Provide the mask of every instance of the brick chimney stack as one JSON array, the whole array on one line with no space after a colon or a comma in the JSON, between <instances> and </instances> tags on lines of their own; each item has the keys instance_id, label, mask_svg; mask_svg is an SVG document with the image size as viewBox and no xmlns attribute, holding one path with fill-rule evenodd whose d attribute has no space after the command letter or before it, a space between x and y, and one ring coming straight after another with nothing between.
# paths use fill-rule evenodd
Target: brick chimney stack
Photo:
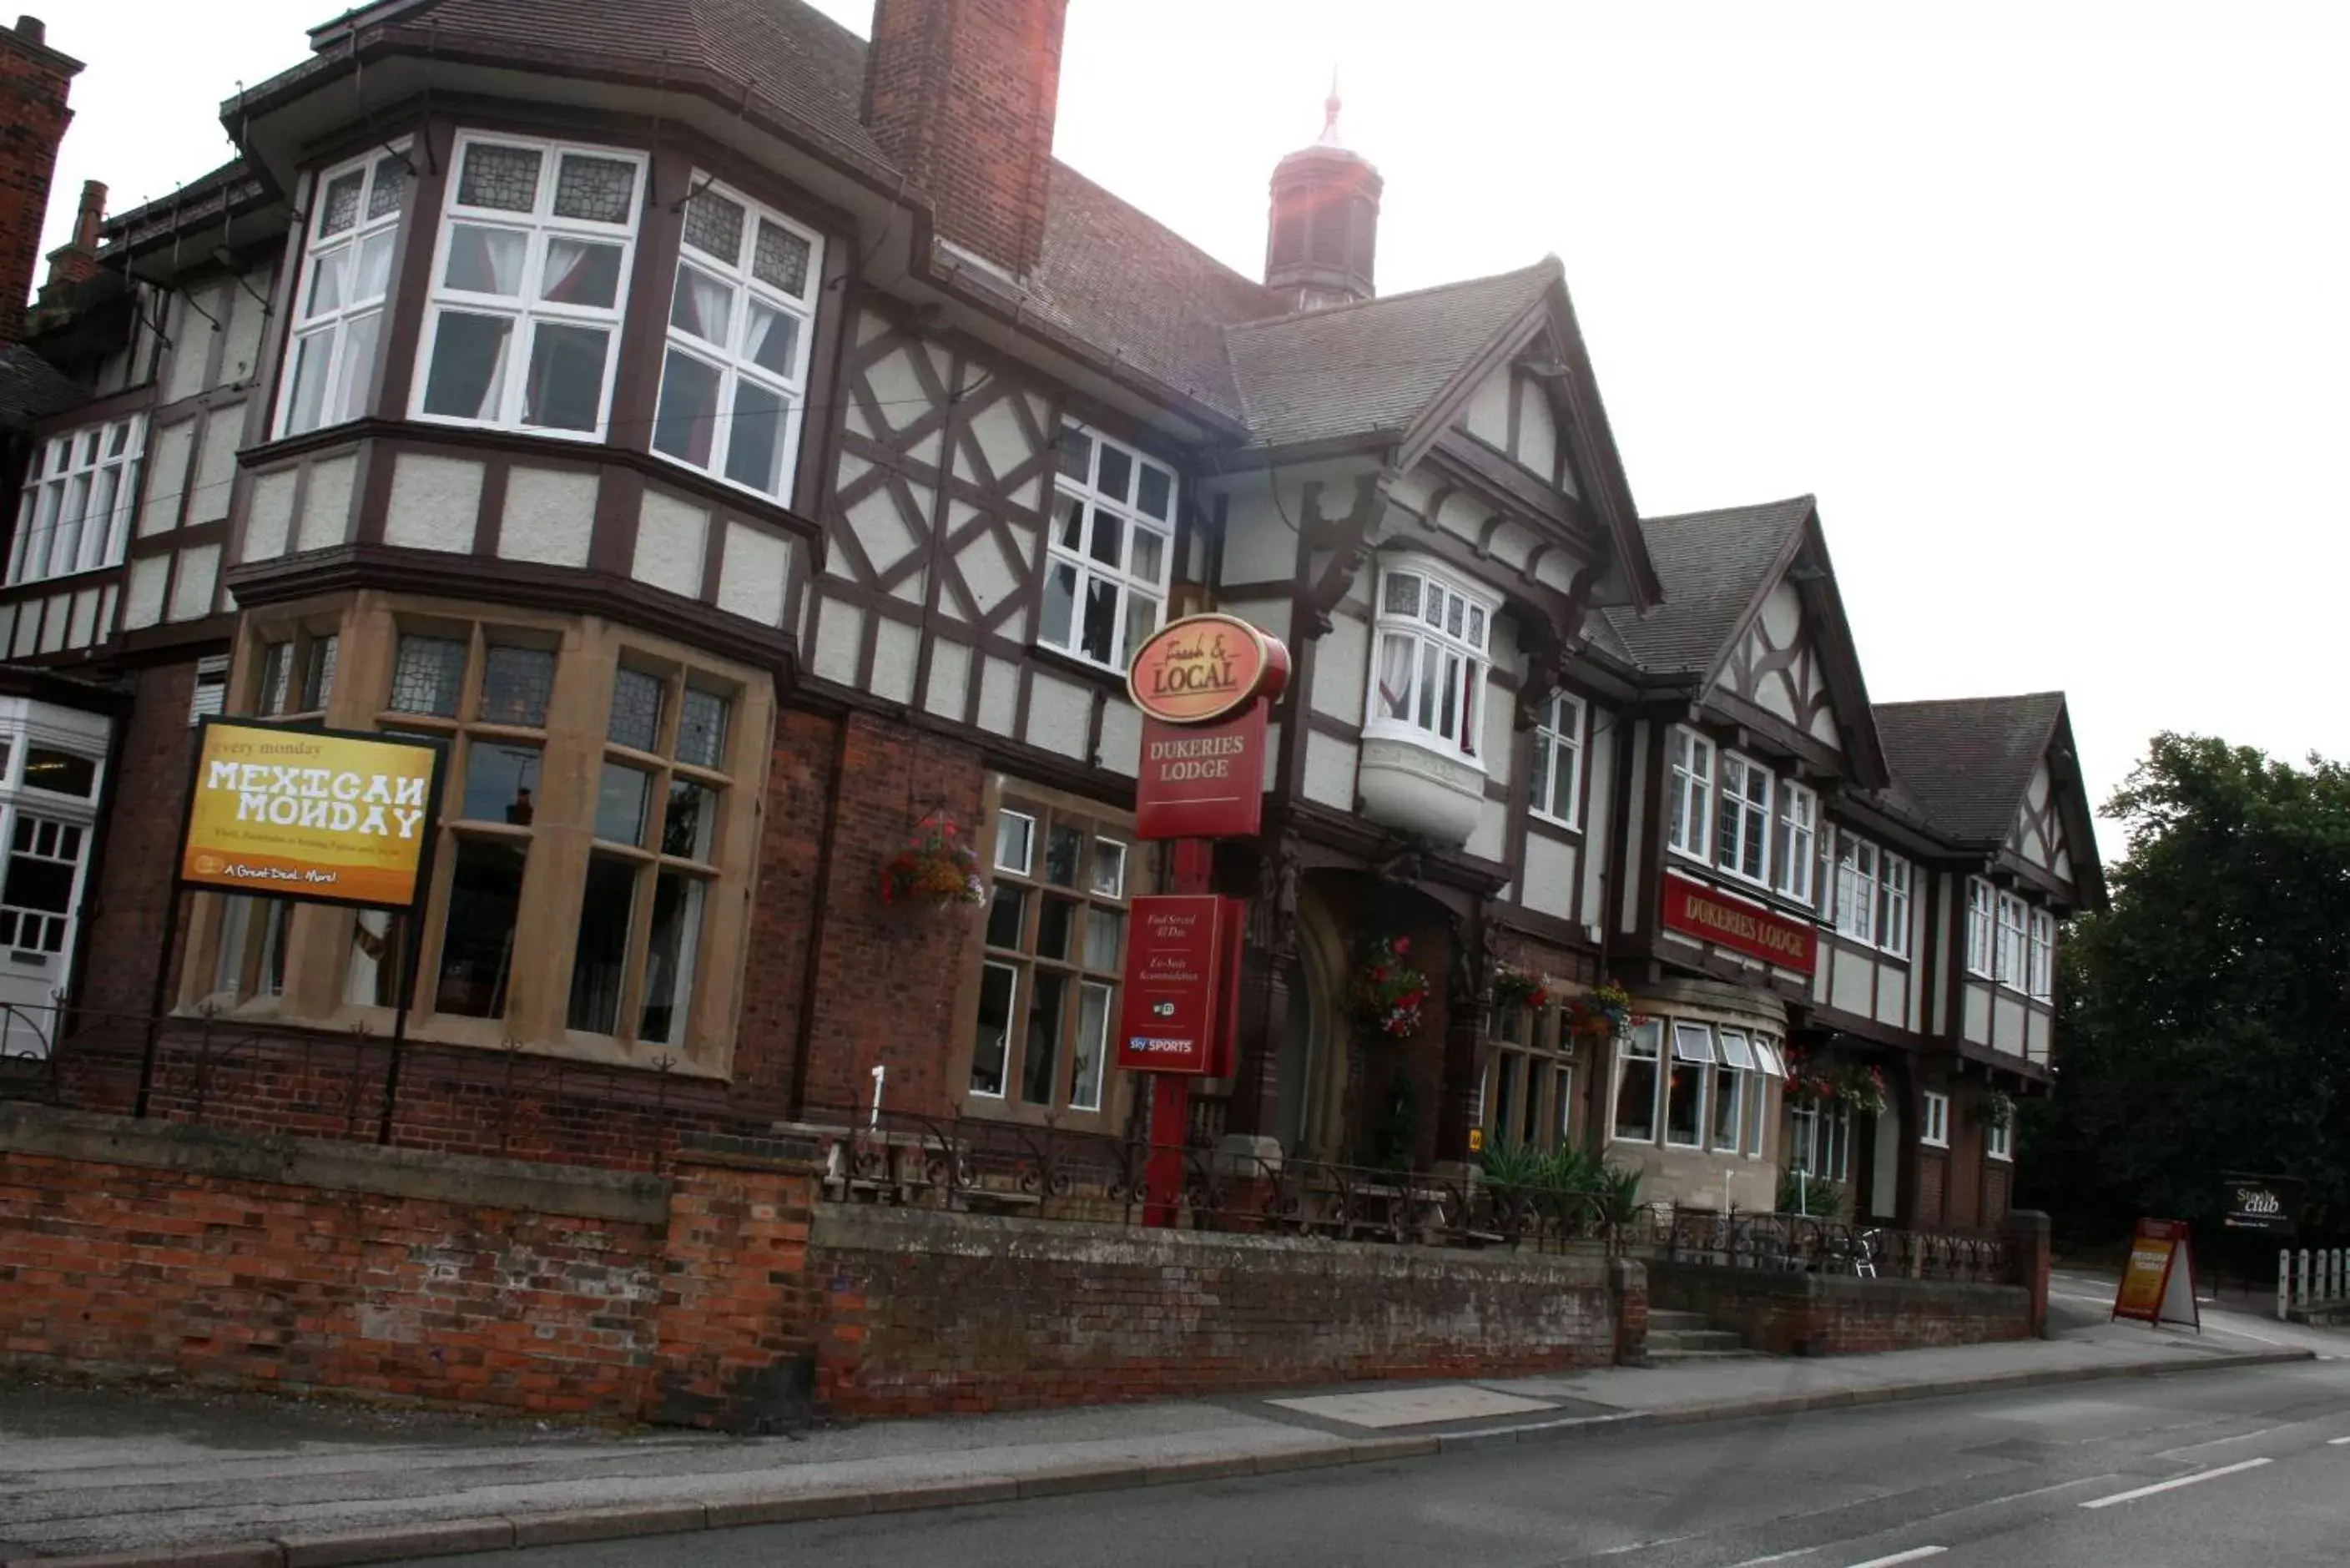
<instances>
[{"instance_id":1,"label":"brick chimney stack","mask_svg":"<svg viewBox=\"0 0 2350 1568\"><path fill-rule=\"evenodd\" d=\"M17 341L23 335L25 312L40 254L39 243L57 151L72 114L67 103L71 82L83 65L47 46L45 25L36 17L21 16L14 28L0 27L0 341Z\"/></svg>"},{"instance_id":2,"label":"brick chimney stack","mask_svg":"<svg viewBox=\"0 0 2350 1568\"><path fill-rule=\"evenodd\" d=\"M876 0L861 116L881 149L931 202L941 236L1018 275L1032 271L1041 257L1066 0Z\"/></svg>"},{"instance_id":3,"label":"brick chimney stack","mask_svg":"<svg viewBox=\"0 0 2350 1568\"><path fill-rule=\"evenodd\" d=\"M109 191L105 183L93 180L84 182L74 226L68 243L47 253L47 272L38 295L34 316L57 303L63 292L98 275L99 265L97 255Z\"/></svg>"}]
</instances>

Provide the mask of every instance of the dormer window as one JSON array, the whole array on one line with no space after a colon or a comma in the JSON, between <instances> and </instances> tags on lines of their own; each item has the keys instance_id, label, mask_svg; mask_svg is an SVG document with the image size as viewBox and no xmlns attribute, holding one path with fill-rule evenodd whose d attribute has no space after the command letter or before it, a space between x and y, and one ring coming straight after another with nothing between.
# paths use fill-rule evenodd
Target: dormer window
<instances>
[{"instance_id":1,"label":"dormer window","mask_svg":"<svg viewBox=\"0 0 2350 1568\"><path fill-rule=\"evenodd\" d=\"M699 175L684 211L680 256L669 311L666 352L651 445L661 455L782 503L788 499L799 441L822 241L816 233Z\"/></svg>"},{"instance_id":2,"label":"dormer window","mask_svg":"<svg viewBox=\"0 0 2350 1568\"><path fill-rule=\"evenodd\" d=\"M432 273L414 411L418 417L444 422L595 439L605 433L639 216L646 159L638 152L467 133L458 137Z\"/></svg>"},{"instance_id":3,"label":"dormer window","mask_svg":"<svg viewBox=\"0 0 2350 1568\"><path fill-rule=\"evenodd\" d=\"M1038 637L1042 645L1122 674L1133 651L1159 625L1171 564L1177 483L1172 471L1129 447L1076 424L1064 424L1058 439L1059 476Z\"/></svg>"},{"instance_id":4,"label":"dormer window","mask_svg":"<svg viewBox=\"0 0 2350 1568\"><path fill-rule=\"evenodd\" d=\"M1374 672L1365 734L1403 740L1472 760L1482 760L1482 720L1493 617L1500 602L1414 559L1386 568L1380 578Z\"/></svg>"},{"instance_id":5,"label":"dormer window","mask_svg":"<svg viewBox=\"0 0 2350 1568\"><path fill-rule=\"evenodd\" d=\"M296 299L276 433L289 437L365 415L378 354L399 223L412 183L406 152L394 147L325 171L318 178L312 199L305 265Z\"/></svg>"}]
</instances>

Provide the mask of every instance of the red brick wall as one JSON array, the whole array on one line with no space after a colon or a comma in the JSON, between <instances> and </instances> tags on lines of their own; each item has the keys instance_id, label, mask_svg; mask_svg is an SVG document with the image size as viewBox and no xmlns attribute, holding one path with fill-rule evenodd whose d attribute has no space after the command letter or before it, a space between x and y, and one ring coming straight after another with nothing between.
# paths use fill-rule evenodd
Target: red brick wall
<instances>
[{"instance_id":1,"label":"red brick wall","mask_svg":"<svg viewBox=\"0 0 2350 1568\"><path fill-rule=\"evenodd\" d=\"M1020 275L1034 269L1041 253L1066 0L878 0L868 57L863 115L878 143L919 190L931 196L940 234Z\"/></svg>"},{"instance_id":2,"label":"red brick wall","mask_svg":"<svg viewBox=\"0 0 2350 1568\"><path fill-rule=\"evenodd\" d=\"M43 44L30 40L16 30L0 26L0 341L20 338L26 306L33 286L56 155L71 117L68 100L71 78L78 68Z\"/></svg>"},{"instance_id":3,"label":"red brick wall","mask_svg":"<svg viewBox=\"0 0 2350 1568\"><path fill-rule=\"evenodd\" d=\"M2032 1293L2017 1285L1957 1283L1891 1278L1866 1279L1810 1274L1779 1274L1724 1267L1659 1262L1648 1266L1648 1303L1652 1307L1704 1314L1717 1327L1736 1331L1748 1347L1775 1354L1844 1355L2026 1338L2033 1334Z\"/></svg>"},{"instance_id":4,"label":"red brick wall","mask_svg":"<svg viewBox=\"0 0 2350 1568\"><path fill-rule=\"evenodd\" d=\"M95 892L86 904L81 937L86 955L78 997L83 1006L99 1013L145 1015L151 1005L160 944L169 906L179 817L186 794L195 731L187 723L196 670L193 661L145 668L134 673L134 695L109 790Z\"/></svg>"},{"instance_id":5,"label":"red brick wall","mask_svg":"<svg viewBox=\"0 0 2350 1568\"><path fill-rule=\"evenodd\" d=\"M1921 1151L1918 1158L1918 1199L1915 1224L1923 1227L1939 1226L1948 1222L1945 1210L1948 1167L1947 1156L1940 1151Z\"/></svg>"},{"instance_id":6,"label":"red brick wall","mask_svg":"<svg viewBox=\"0 0 2350 1568\"><path fill-rule=\"evenodd\" d=\"M1283 1238L1211 1235L861 1208L819 1210L809 1252L825 1300L816 1372L820 1401L837 1415L900 1415L1021 1408L1373 1378L1522 1375L1611 1364L1617 1356L1617 1322L1606 1260L1478 1254Z\"/></svg>"},{"instance_id":7,"label":"red brick wall","mask_svg":"<svg viewBox=\"0 0 2350 1568\"><path fill-rule=\"evenodd\" d=\"M754 1428L789 1425L806 1417L813 1391L809 1369L820 1296L807 1276L806 1263L812 1190L809 1176L795 1170L699 1164L687 1167L671 1206L655 1377L646 1415L663 1424Z\"/></svg>"}]
</instances>

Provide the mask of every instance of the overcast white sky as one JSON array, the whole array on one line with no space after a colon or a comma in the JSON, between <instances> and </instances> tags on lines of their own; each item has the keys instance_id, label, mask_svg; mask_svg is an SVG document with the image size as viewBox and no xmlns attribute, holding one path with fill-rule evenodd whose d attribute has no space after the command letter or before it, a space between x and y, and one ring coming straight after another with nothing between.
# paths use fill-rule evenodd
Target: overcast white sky
<instances>
[{"instance_id":1,"label":"overcast white sky","mask_svg":"<svg viewBox=\"0 0 2350 1568\"><path fill-rule=\"evenodd\" d=\"M2161 728L2213 733L2285 755L2350 753L2350 708L2330 697L2345 619L2350 410L2350 5L2266 3L1734 0L1072 0L1057 134L1059 155L1250 275L1262 266L1266 177L1278 155L1313 138L1333 62L1341 68L1346 134L1387 176L1378 272L1388 292L1563 257L1638 504L1649 514L1815 493L1874 697L1880 701L2064 688L2098 803ZM238 0L233 14L180 0L50 0L49 42L84 60L43 248L61 243L83 179L108 181L117 209L161 193L229 157L218 101L298 60L336 0ZM820 8L865 32L868 0L817 0Z\"/></svg>"}]
</instances>

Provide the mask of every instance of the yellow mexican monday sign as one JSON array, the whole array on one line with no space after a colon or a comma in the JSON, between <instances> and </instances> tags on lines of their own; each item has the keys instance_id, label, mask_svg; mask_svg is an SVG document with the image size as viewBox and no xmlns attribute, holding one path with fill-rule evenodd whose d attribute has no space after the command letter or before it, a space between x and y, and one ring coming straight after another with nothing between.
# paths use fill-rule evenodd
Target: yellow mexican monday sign
<instances>
[{"instance_id":1,"label":"yellow mexican monday sign","mask_svg":"<svg viewBox=\"0 0 2350 1568\"><path fill-rule=\"evenodd\" d=\"M182 851L181 881L192 888L382 907L407 907L415 902L435 819L439 747L426 742L210 720L202 729Z\"/></svg>"}]
</instances>

